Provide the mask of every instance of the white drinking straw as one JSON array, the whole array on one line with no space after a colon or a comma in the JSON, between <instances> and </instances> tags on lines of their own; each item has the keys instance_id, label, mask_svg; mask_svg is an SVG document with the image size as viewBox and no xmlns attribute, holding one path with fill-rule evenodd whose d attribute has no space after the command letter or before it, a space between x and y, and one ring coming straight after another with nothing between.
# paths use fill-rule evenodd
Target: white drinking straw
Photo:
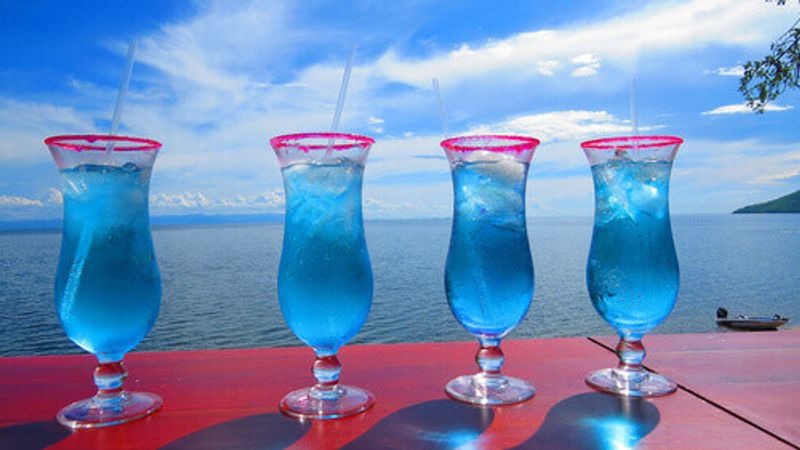
<instances>
[{"instance_id":1,"label":"white drinking straw","mask_svg":"<svg viewBox=\"0 0 800 450\"><path fill-rule=\"evenodd\" d=\"M336 133L339 125L351 73L352 70L352 66L356 50L355 44L352 48L347 60L343 75L338 98L334 115L331 127L331 133ZM328 144L329 148L333 146L334 138L330 137Z\"/></svg>"},{"instance_id":2,"label":"white drinking straw","mask_svg":"<svg viewBox=\"0 0 800 450\"><path fill-rule=\"evenodd\" d=\"M125 98L127 93L135 59L136 47L136 42L132 41L129 45L127 55L125 71L123 77L118 93L113 114L111 127L109 135L116 136L120 124L122 111ZM107 152L113 150L113 142L110 141L106 148Z\"/></svg>"},{"instance_id":3,"label":"white drinking straw","mask_svg":"<svg viewBox=\"0 0 800 450\"><path fill-rule=\"evenodd\" d=\"M629 84L629 103L632 126L633 135L637 137L639 136L638 123L638 118L636 96L636 77L631 77Z\"/></svg>"},{"instance_id":4,"label":"white drinking straw","mask_svg":"<svg viewBox=\"0 0 800 450\"><path fill-rule=\"evenodd\" d=\"M449 137L449 130L446 111L445 106L438 79L436 78L432 78L432 85L436 94L438 110L441 122L444 135L445 139Z\"/></svg>"}]
</instances>

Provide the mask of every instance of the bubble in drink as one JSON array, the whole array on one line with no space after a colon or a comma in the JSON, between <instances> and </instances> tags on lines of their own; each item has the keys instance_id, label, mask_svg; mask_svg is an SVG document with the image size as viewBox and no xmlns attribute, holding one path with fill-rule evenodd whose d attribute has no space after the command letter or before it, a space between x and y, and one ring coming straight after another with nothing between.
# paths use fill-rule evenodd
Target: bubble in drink
<instances>
[{"instance_id":1,"label":"bubble in drink","mask_svg":"<svg viewBox=\"0 0 800 450\"><path fill-rule=\"evenodd\" d=\"M445 280L448 300L454 314L469 331L480 336L501 337L517 325L527 312L533 293L533 269L525 221L523 201L527 166L505 155L498 155L497 160L482 162L456 162L452 168L456 206L450 248L447 259Z\"/></svg>"},{"instance_id":2,"label":"bubble in drink","mask_svg":"<svg viewBox=\"0 0 800 450\"><path fill-rule=\"evenodd\" d=\"M321 354L333 354L356 334L366 320L372 301L373 281L361 216L361 189L363 165L346 160L336 163L314 164L296 164L285 167L283 171L287 203L286 207L285 232L278 284L280 303L285 320L298 337Z\"/></svg>"},{"instance_id":3,"label":"bubble in drink","mask_svg":"<svg viewBox=\"0 0 800 450\"><path fill-rule=\"evenodd\" d=\"M56 307L58 315L69 338L86 350L97 355L101 361L118 361L141 341L153 325L158 314L161 295L160 277L151 239L147 201L149 172L129 163L122 167L95 165L84 165L60 171L63 188L65 213L63 239L56 279Z\"/></svg>"},{"instance_id":4,"label":"bubble in drink","mask_svg":"<svg viewBox=\"0 0 800 450\"><path fill-rule=\"evenodd\" d=\"M602 317L623 334L639 338L666 318L674 305L679 285L678 263L674 248L668 212L668 184L671 166L669 162L610 161L592 167L596 193L595 225L587 270L587 282L593 304Z\"/></svg>"}]
</instances>

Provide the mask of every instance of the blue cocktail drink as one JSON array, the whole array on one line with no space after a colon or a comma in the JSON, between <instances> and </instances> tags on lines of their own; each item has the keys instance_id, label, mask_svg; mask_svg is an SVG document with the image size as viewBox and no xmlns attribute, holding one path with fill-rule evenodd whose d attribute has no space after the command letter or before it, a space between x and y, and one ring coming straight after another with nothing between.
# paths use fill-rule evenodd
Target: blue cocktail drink
<instances>
[{"instance_id":1,"label":"blue cocktail drink","mask_svg":"<svg viewBox=\"0 0 800 450\"><path fill-rule=\"evenodd\" d=\"M528 164L508 158L503 160L482 162L454 162L452 170L456 204L452 230L451 243L446 265L446 283L447 297L452 311L462 325L473 334L490 338L500 338L518 324L528 311L533 293L533 270L523 206Z\"/></svg>"},{"instance_id":2,"label":"blue cocktail drink","mask_svg":"<svg viewBox=\"0 0 800 450\"><path fill-rule=\"evenodd\" d=\"M677 388L672 381L643 369L644 348L641 343L642 337L665 319L674 306L679 286L679 269L671 231L668 203L669 178L673 159L682 140L672 137L638 137L607 139L587 142L582 145L592 166L595 195L595 216L592 243L587 266L587 286L595 309L618 333L621 339L617 349L620 359L619 367L594 372L587 377L587 383L600 390L629 396L652 396L668 394Z\"/></svg>"},{"instance_id":3,"label":"blue cocktail drink","mask_svg":"<svg viewBox=\"0 0 800 450\"><path fill-rule=\"evenodd\" d=\"M147 200L150 169L142 169L132 164L126 167L95 165L84 165L62 170L61 175L65 211L62 244L56 280L56 308L68 337L82 348L96 355L101 362L116 362L140 342L154 324L159 311L161 292L160 278L150 235Z\"/></svg>"},{"instance_id":4,"label":"blue cocktail drink","mask_svg":"<svg viewBox=\"0 0 800 450\"><path fill-rule=\"evenodd\" d=\"M290 416L306 419L329 419L343 417L365 411L374 403L372 394L362 389L338 384L341 366L336 356L337 351L356 334L366 321L373 295L373 279L363 226L361 193L364 166L369 149L374 141L368 137L344 134L320 133L280 136L270 140L281 164L286 196L286 211L283 246L278 279L279 300L284 319L292 331L315 351L314 375L318 381L315 386L290 393L280 403L281 410Z\"/></svg>"},{"instance_id":5,"label":"blue cocktail drink","mask_svg":"<svg viewBox=\"0 0 800 450\"><path fill-rule=\"evenodd\" d=\"M678 264L672 238L667 201L670 164L665 162L610 161L592 167L597 200L595 223L587 273L588 287L594 306L604 319L628 338L639 339L667 317L676 301L679 281Z\"/></svg>"},{"instance_id":6,"label":"blue cocktail drink","mask_svg":"<svg viewBox=\"0 0 800 450\"><path fill-rule=\"evenodd\" d=\"M524 381L504 376L500 372L504 359L500 346L501 339L522 320L530 306L534 289L534 276L525 218L525 187L528 167L538 140L514 136L469 136L446 140L442 144L448 156L453 178L455 211L445 274L446 292L450 308L457 320L480 341L481 347L476 358L482 371L475 375L458 377L447 384L446 391L451 397L464 402L486 405L496 405L514 403L528 399L535 393L533 387Z\"/></svg>"},{"instance_id":7,"label":"blue cocktail drink","mask_svg":"<svg viewBox=\"0 0 800 450\"><path fill-rule=\"evenodd\" d=\"M285 234L279 274L279 298L283 316L295 334L322 356L334 355L342 345L353 337L365 322L371 305L373 284L371 268L365 240L361 210L361 188L363 169L361 163L345 159L340 162L317 164L297 163L283 168L286 204Z\"/></svg>"},{"instance_id":8,"label":"blue cocktail drink","mask_svg":"<svg viewBox=\"0 0 800 450\"><path fill-rule=\"evenodd\" d=\"M162 403L160 398L152 394L127 392L121 386L126 375L122 362L124 355L138 344L153 326L159 311L161 296L161 283L149 226L148 200L150 175L160 144L150 140L109 136L57 136L45 141L54 157L60 174L64 206L62 242L55 286L56 310L67 336L80 347L96 355L100 364L94 373L98 391L95 397L72 404L59 413L58 418L62 424L75 428L86 428L113 425L142 417L156 410Z\"/></svg>"}]
</instances>

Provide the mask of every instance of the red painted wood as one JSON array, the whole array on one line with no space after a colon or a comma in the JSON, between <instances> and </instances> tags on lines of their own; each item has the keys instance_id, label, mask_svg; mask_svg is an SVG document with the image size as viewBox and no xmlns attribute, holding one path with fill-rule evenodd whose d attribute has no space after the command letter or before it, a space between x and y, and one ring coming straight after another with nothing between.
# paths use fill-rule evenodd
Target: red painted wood
<instances>
[{"instance_id":1,"label":"red painted wood","mask_svg":"<svg viewBox=\"0 0 800 450\"><path fill-rule=\"evenodd\" d=\"M774 332L729 332L704 334L658 335L645 336L644 342L647 353L645 365L674 379L687 388L800 447L800 329ZM611 348L616 345L617 337L595 338Z\"/></svg>"},{"instance_id":2,"label":"red painted wood","mask_svg":"<svg viewBox=\"0 0 800 450\"><path fill-rule=\"evenodd\" d=\"M523 404L486 411L462 406L445 398L442 385L453 376L474 372L475 342L347 346L339 355L344 367L342 380L371 390L377 397L376 407L364 414L343 420L302 425L277 413L277 402L287 391L310 384L311 350L304 348L257 349L148 353L133 353L126 358L129 374L127 388L158 393L165 399L165 408L145 420L103 429L75 431L59 441L61 428L53 427L52 418L64 404L93 394L91 375L94 363L90 356L63 356L0 358L0 428L0 437L4 431L19 429L53 441L52 449L123 448L147 449L184 443L184 448L263 448L278 442L296 449L337 448L350 444L354 448L422 448L434 442L465 443L472 439L477 448L548 448L564 448L570 439L597 440L585 427L598 422L598 413L621 405L616 397L592 393L582 380L589 370L610 365L612 358L605 350L584 338L509 341L503 345L507 358L506 373L530 379L537 388L536 398ZM654 412L657 422L641 440L639 448L687 448L699 443L701 448L782 448L781 443L765 433L682 391L674 395L639 404L638 409Z\"/></svg>"}]
</instances>

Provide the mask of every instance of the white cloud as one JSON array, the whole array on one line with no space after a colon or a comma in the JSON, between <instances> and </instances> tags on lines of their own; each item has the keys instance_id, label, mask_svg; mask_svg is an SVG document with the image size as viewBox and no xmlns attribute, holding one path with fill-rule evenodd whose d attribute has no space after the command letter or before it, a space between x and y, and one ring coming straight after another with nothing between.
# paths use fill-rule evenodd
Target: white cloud
<instances>
[{"instance_id":1,"label":"white cloud","mask_svg":"<svg viewBox=\"0 0 800 450\"><path fill-rule=\"evenodd\" d=\"M200 192L188 192L190 193L174 194L158 194L151 196L150 202L154 207L179 208L196 208L209 206L210 202L204 194Z\"/></svg>"},{"instance_id":2,"label":"white cloud","mask_svg":"<svg viewBox=\"0 0 800 450\"><path fill-rule=\"evenodd\" d=\"M20 196L10 196L2 195L0 198L0 206L23 207L43 207L44 203L40 200L38 200Z\"/></svg>"},{"instance_id":3,"label":"white cloud","mask_svg":"<svg viewBox=\"0 0 800 450\"><path fill-rule=\"evenodd\" d=\"M555 74L556 70L561 66L561 62L554 60L545 60L541 61L537 61L536 65L537 71L540 75L553 77Z\"/></svg>"},{"instance_id":4,"label":"white cloud","mask_svg":"<svg viewBox=\"0 0 800 450\"><path fill-rule=\"evenodd\" d=\"M718 107L712 110L702 112L701 115L717 115L738 114L753 113L753 110L746 104L733 104ZM793 106L789 105L785 106L773 104L767 104L764 108L765 111L774 112L784 111L793 109Z\"/></svg>"},{"instance_id":5,"label":"white cloud","mask_svg":"<svg viewBox=\"0 0 800 450\"><path fill-rule=\"evenodd\" d=\"M431 78L446 74L448 83L483 77L499 72L526 76L539 73L539 66L531 61L572 61L577 53L581 55L590 54L624 69L629 69L639 55L690 50L716 45L756 46L771 42L776 31L788 28L794 19L781 8L757 2L729 0L694 0L685 2L671 2L648 6L633 12L595 23L574 25L555 30L542 30L515 34L505 39L493 40L482 45L472 46L465 44L455 50L424 59L406 58L391 50L384 54L370 70L377 76L422 87L427 86ZM577 68L577 75L591 75L592 65Z\"/></svg>"},{"instance_id":6,"label":"white cloud","mask_svg":"<svg viewBox=\"0 0 800 450\"><path fill-rule=\"evenodd\" d=\"M585 77L592 76L597 74L597 68L592 67L588 66L583 66L573 70L570 75L573 77Z\"/></svg>"},{"instance_id":7,"label":"white cloud","mask_svg":"<svg viewBox=\"0 0 800 450\"><path fill-rule=\"evenodd\" d=\"M61 191L52 187L48 189L48 196L45 203L52 205L61 206L63 203L63 195Z\"/></svg>"},{"instance_id":8,"label":"white cloud","mask_svg":"<svg viewBox=\"0 0 800 450\"><path fill-rule=\"evenodd\" d=\"M591 65L598 64L600 60L597 56L590 53L587 53L574 57L571 62L574 64L583 65Z\"/></svg>"},{"instance_id":9,"label":"white cloud","mask_svg":"<svg viewBox=\"0 0 800 450\"><path fill-rule=\"evenodd\" d=\"M135 70L139 81L130 95L122 122L132 134L152 136L165 143L153 175L153 205L156 211L259 211L282 208L282 190L271 190L280 185L280 170L266 140L279 133L328 129L339 85L343 55L305 66L284 63L286 58L336 34L336 28L310 29L295 20L287 2L200 3L195 18L166 26L140 41L140 63L156 70ZM556 29L525 32L421 56L409 56L392 47L372 59L356 60L341 129L380 133L396 124L398 111L411 117L423 110L435 119L435 103L429 89L431 77L441 77L445 89L468 97L487 84L508 83L531 87L530 77L547 77L542 83L561 83L575 92L594 79L580 80L557 75L603 78L603 87L612 75L632 71L640 54L660 61L663 54L677 60L685 54L711 47L762 48L791 23L787 9L752 1L720 0L692 0L680 2L645 3L638 10L593 22L576 23ZM447 175L447 162L431 157L442 155L438 136L422 134L411 125L401 124L409 130L402 138L388 137L376 145L366 171L366 210L375 217L407 217L450 214L452 187L446 175L423 185L374 184L370 180L423 173ZM504 111L482 117L472 132L489 131L532 135L546 142L536 160L562 170L586 166L576 141L597 136L630 133L630 122L605 110L575 110L520 115L501 121ZM41 139L50 133L95 131L93 119L107 119L108 111L80 111L60 106L0 99L0 161L50 161ZM551 190L583 200L591 188L587 176L534 181L543 210L556 212L566 203ZM113 90L80 80L68 80L71 87L107 105L113 101ZM760 166L763 177L778 176L788 170L773 162ZM421 89L400 89L387 96L382 88L406 83ZM732 76L733 68L718 68L716 73ZM54 199L28 199L50 205L59 204ZM748 173L747 182L758 183L759 177ZM113 45L123 54L125 43ZM643 132L659 126L641 127ZM750 155L742 159L766 157Z\"/></svg>"},{"instance_id":10,"label":"white cloud","mask_svg":"<svg viewBox=\"0 0 800 450\"><path fill-rule=\"evenodd\" d=\"M570 75L573 77L584 77L596 75L600 66L601 68L600 57L590 53L586 53L575 57L571 60L572 64L580 66L572 71Z\"/></svg>"},{"instance_id":11,"label":"white cloud","mask_svg":"<svg viewBox=\"0 0 800 450\"><path fill-rule=\"evenodd\" d=\"M61 191L52 187L48 189L47 197L41 198L32 198L24 196L18 196L0 195L0 207L21 208L45 208L53 206L61 206L63 202Z\"/></svg>"},{"instance_id":12,"label":"white cloud","mask_svg":"<svg viewBox=\"0 0 800 450\"><path fill-rule=\"evenodd\" d=\"M156 194L151 196L151 204L155 210L163 212L170 212L190 210L206 210L212 212L219 212L232 209L257 211L265 208L273 210L282 208L284 204L283 191L276 190L250 194L243 194L211 196L201 192L191 192L171 194Z\"/></svg>"},{"instance_id":13,"label":"white cloud","mask_svg":"<svg viewBox=\"0 0 800 450\"><path fill-rule=\"evenodd\" d=\"M5 98L0 98L0 158L0 162L6 163L13 162L19 163L44 162L52 159L43 143L44 137L60 134L91 133L97 131L89 114L79 112L72 108L43 103L23 102Z\"/></svg>"},{"instance_id":14,"label":"white cloud","mask_svg":"<svg viewBox=\"0 0 800 450\"><path fill-rule=\"evenodd\" d=\"M704 73L720 75L721 76L725 76L740 77L744 75L744 66L731 66L727 67L723 66L712 70L708 70Z\"/></svg>"},{"instance_id":15,"label":"white cloud","mask_svg":"<svg viewBox=\"0 0 800 450\"><path fill-rule=\"evenodd\" d=\"M572 140L578 140L597 136L627 134L632 133L630 121L621 119L606 111L568 110L526 115L513 118L497 123L476 127L470 133L480 133L499 132L534 136L544 142ZM642 131L649 131L659 128L659 126L638 127Z\"/></svg>"},{"instance_id":16,"label":"white cloud","mask_svg":"<svg viewBox=\"0 0 800 450\"><path fill-rule=\"evenodd\" d=\"M371 125L370 130L377 134L383 134L385 128L381 125L386 121L382 118L372 116L367 117L367 124Z\"/></svg>"},{"instance_id":17,"label":"white cloud","mask_svg":"<svg viewBox=\"0 0 800 450\"><path fill-rule=\"evenodd\" d=\"M244 99L245 92L250 88L261 89L272 86L266 79L253 79L245 68L260 67L267 68L291 50L291 46L301 44L309 35L300 27L290 26L289 12L284 1L274 1L263 4L253 3L241 4L213 1L205 4L202 12L189 21L164 26L157 34L144 38L140 43L139 61L153 66L175 78L185 80L197 85L229 93L229 100L235 103ZM257 77L269 76L270 70L254 72Z\"/></svg>"},{"instance_id":18,"label":"white cloud","mask_svg":"<svg viewBox=\"0 0 800 450\"><path fill-rule=\"evenodd\" d=\"M795 167L790 169L775 173L763 175L754 179L752 182L759 184L778 184L795 178L800 179L800 163L794 161Z\"/></svg>"},{"instance_id":19,"label":"white cloud","mask_svg":"<svg viewBox=\"0 0 800 450\"><path fill-rule=\"evenodd\" d=\"M222 197L216 200L215 204L222 206L233 208L253 208L257 207L278 208L284 206L284 197L282 191L269 191L251 195L245 195L241 194L227 197Z\"/></svg>"}]
</instances>

